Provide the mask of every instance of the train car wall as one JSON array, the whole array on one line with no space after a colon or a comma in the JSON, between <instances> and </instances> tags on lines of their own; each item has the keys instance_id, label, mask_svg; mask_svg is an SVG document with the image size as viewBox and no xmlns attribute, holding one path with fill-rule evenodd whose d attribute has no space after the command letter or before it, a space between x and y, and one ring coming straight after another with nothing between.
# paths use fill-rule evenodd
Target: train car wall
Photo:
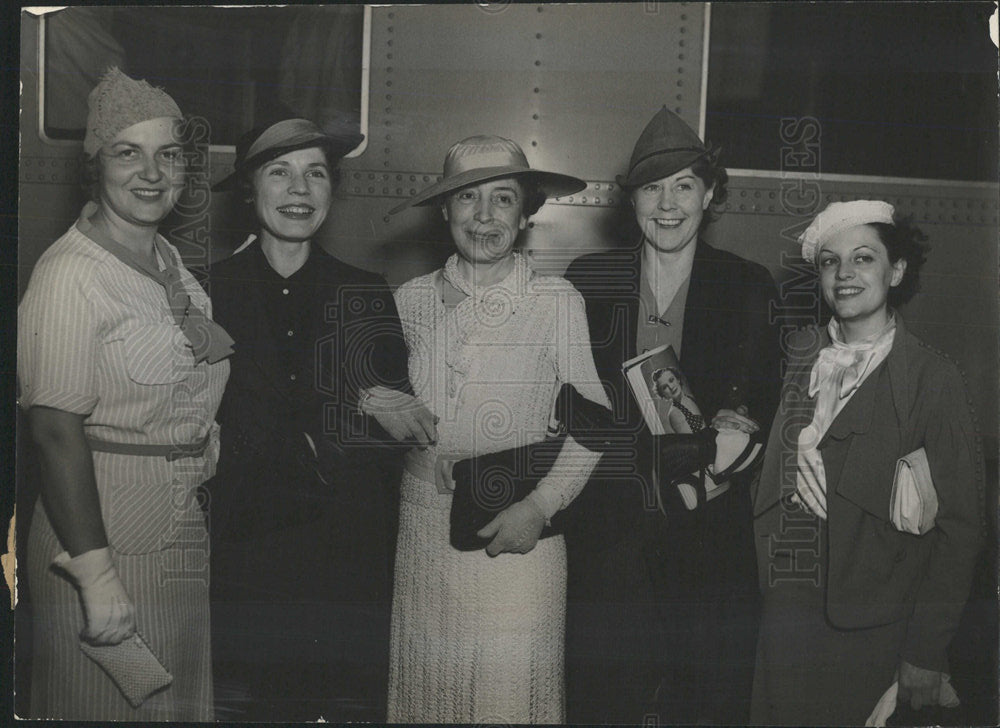
<instances>
[{"instance_id":1,"label":"train car wall","mask_svg":"<svg viewBox=\"0 0 1000 728\"><path fill-rule=\"evenodd\" d=\"M651 115L665 103L698 129L701 112L706 15L704 4L647 2L633 4L384 6L371 8L367 142L363 154L344 161L341 187L320 243L348 262L383 273L393 285L439 266L452 249L438 210L418 207L390 217L386 211L437 178L446 149L456 140L478 132L506 135L522 145L532 165L576 175L589 182L583 193L546 204L534 218L523 242L536 268L560 274L574 257L609 245L621 192L613 178L624 170L635 139ZM809 306L793 238L813 213L831 200L876 197L890 201L924 228L933 246L920 295L903 311L916 333L958 360L965 371L987 438L988 453L996 452L998 381L997 229L998 189L995 184L823 176L798 169L783 172L777 139L774 170L733 172L726 211L707 233L710 242L768 266L803 315ZM78 184L79 144L46 142L39 133L39 19L23 12L21 30L22 69L19 228L19 281L22 291L38 255L73 222L84 198ZM204 275L209 260L224 257L250 232L232 200L213 200L203 228L212 245L180 247L195 275ZM213 180L231 170L232 151L214 151L210 160ZM740 139L718 139L723 148L739 145Z\"/></svg>"}]
</instances>

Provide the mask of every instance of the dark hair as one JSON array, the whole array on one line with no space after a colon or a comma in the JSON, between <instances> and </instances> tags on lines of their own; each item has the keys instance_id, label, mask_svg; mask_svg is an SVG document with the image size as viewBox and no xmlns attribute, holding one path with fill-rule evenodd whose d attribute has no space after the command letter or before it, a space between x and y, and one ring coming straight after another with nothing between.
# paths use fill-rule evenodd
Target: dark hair
<instances>
[{"instance_id":1,"label":"dark hair","mask_svg":"<svg viewBox=\"0 0 1000 728\"><path fill-rule=\"evenodd\" d=\"M717 164L717 153L701 157L691 164L691 171L702 180L707 189L714 187L712 199L699 227L699 232L703 232L709 224L718 219L724 209L724 205L728 197L728 173L725 167Z\"/></svg>"},{"instance_id":2,"label":"dark hair","mask_svg":"<svg viewBox=\"0 0 1000 728\"><path fill-rule=\"evenodd\" d=\"M703 182L707 189L714 187L711 201L699 225L699 235L713 222L717 220L723 211L725 203L728 198L728 174L726 169L717 163L717 151L699 158L690 164L691 171ZM618 227L623 233L623 239L632 245L637 239L642 241L642 233L635 219L635 213L631 203L632 195L640 185L621 188L623 193L618 209L619 220Z\"/></svg>"},{"instance_id":3,"label":"dark hair","mask_svg":"<svg viewBox=\"0 0 1000 728\"><path fill-rule=\"evenodd\" d=\"M522 188L524 198L523 209L523 213L525 217L530 217L538 212L538 211L546 201L547 196L533 177L524 175L516 177Z\"/></svg>"},{"instance_id":4,"label":"dark hair","mask_svg":"<svg viewBox=\"0 0 1000 728\"><path fill-rule=\"evenodd\" d=\"M660 386L659 377L665 372L669 372L674 375L677 382L680 396L684 394L683 390L685 385L683 375L678 368L671 366L656 369L651 374L651 378L654 384L657 394L662 397L660 390Z\"/></svg>"},{"instance_id":5,"label":"dark hair","mask_svg":"<svg viewBox=\"0 0 1000 728\"><path fill-rule=\"evenodd\" d=\"M919 277L920 271L925 262L929 247L923 243L928 239L921 230L913 225L910 217L900 218L896 217L892 225L885 223L868 223L876 232L880 240L886 248L890 262L895 263L902 259L907 263L901 282L896 286L890 288L888 294L888 302L890 306L897 307L909 301L919 290Z\"/></svg>"},{"instance_id":6,"label":"dark hair","mask_svg":"<svg viewBox=\"0 0 1000 728\"><path fill-rule=\"evenodd\" d=\"M250 168L246 168L237 171L237 189L241 199L252 205L254 192L253 183L253 177L255 172L273 159L267 159ZM341 180L341 173L338 165L342 158L340 154L332 154L330 148L324 145L317 144L316 148L320 149L324 154L330 173L331 193L336 192Z\"/></svg>"},{"instance_id":7,"label":"dark hair","mask_svg":"<svg viewBox=\"0 0 1000 728\"><path fill-rule=\"evenodd\" d=\"M537 213L547 199L547 195L535 179L529 175L515 175L510 178L516 180L522 190L522 214L527 218ZM465 187L461 187L438 196L439 204L444 205L449 197Z\"/></svg>"}]
</instances>

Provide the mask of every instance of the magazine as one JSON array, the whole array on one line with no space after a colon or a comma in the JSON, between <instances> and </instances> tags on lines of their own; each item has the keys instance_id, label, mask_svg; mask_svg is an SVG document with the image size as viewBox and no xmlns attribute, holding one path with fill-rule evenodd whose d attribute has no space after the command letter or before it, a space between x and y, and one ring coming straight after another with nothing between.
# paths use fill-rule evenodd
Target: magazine
<instances>
[{"instance_id":1,"label":"magazine","mask_svg":"<svg viewBox=\"0 0 1000 728\"><path fill-rule=\"evenodd\" d=\"M653 435L678 434L698 432L708 425L695 399L672 346L661 345L623 362L622 369L648 428ZM723 430L716 436L717 450L715 461L704 469L676 479L675 484L687 508L693 511L697 506L701 489L707 502L729 490L729 476L748 467L756 461L762 449L761 443L752 441L748 434L735 430Z\"/></svg>"}]
</instances>

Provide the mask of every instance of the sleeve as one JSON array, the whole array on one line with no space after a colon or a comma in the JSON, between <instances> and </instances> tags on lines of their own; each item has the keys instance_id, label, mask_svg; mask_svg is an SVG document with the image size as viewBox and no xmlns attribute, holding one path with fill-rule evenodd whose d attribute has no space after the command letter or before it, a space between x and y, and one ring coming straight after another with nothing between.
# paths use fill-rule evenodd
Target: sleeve
<instances>
[{"instance_id":1,"label":"sleeve","mask_svg":"<svg viewBox=\"0 0 1000 728\"><path fill-rule=\"evenodd\" d=\"M924 445L939 503L935 529L927 534L935 539L927 567L917 590L902 653L902 658L919 668L948 672L947 648L958 626L971 585L977 557L984 540L985 518L984 467L980 438L965 386L957 369L952 369L944 381L937 383L935 405L930 410Z\"/></svg>"},{"instance_id":2,"label":"sleeve","mask_svg":"<svg viewBox=\"0 0 1000 728\"><path fill-rule=\"evenodd\" d=\"M33 273L23 300L18 309L17 367L20 390L19 400L22 407L45 406L81 415L91 414L99 399L96 389L96 362L99 350L99 321L91 290L91 265L81 264L72 256L42 257Z\"/></svg>"},{"instance_id":3,"label":"sleeve","mask_svg":"<svg viewBox=\"0 0 1000 728\"><path fill-rule=\"evenodd\" d=\"M352 431L351 439L366 443L376 442L395 446L396 442L373 417L365 417L364 432L354 430L358 426L352 416L357 410L362 391L375 386L381 386L413 395L408 370L408 352L396 300L384 279L376 275L371 276L341 287L339 294L339 306L346 314L332 345L337 349L331 358L335 370L328 374L337 382L338 400L334 405L340 427ZM324 414L323 420L329 421L329 414Z\"/></svg>"},{"instance_id":4,"label":"sleeve","mask_svg":"<svg viewBox=\"0 0 1000 728\"><path fill-rule=\"evenodd\" d=\"M610 409L610 402L599 380L594 363L583 300L576 290L569 288L560 296L556 324L556 358L559 383L572 383L583 396ZM601 455L584 447L568 436L551 470L539 483L531 497L548 519L571 503L586 484Z\"/></svg>"},{"instance_id":5,"label":"sleeve","mask_svg":"<svg viewBox=\"0 0 1000 728\"><path fill-rule=\"evenodd\" d=\"M369 327L377 333L373 342L374 352L370 373L371 377L366 386L380 385L412 394L412 388L409 380L407 363L408 359L408 352L395 299L387 284L380 278L371 290L372 312Z\"/></svg>"}]
</instances>

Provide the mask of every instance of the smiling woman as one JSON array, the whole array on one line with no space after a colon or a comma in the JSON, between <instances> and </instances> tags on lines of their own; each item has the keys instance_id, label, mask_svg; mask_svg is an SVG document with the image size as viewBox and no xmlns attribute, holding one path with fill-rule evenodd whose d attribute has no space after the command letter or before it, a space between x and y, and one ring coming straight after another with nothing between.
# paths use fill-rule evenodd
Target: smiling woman
<instances>
[{"instance_id":1,"label":"smiling woman","mask_svg":"<svg viewBox=\"0 0 1000 728\"><path fill-rule=\"evenodd\" d=\"M309 120L293 118L263 125L246 134L237 145L236 171L215 188L239 190L254 213L259 233L231 257L212 266L211 281L217 312L239 341L233 360L233 375L219 411L224 434L218 474L209 486L213 568L213 630L218 716L233 720L285 720L384 721L388 650L392 493L399 476L399 457L383 449L385 442L409 438L426 443L435 426L428 412L410 394L405 369L406 351L392 295L380 276L352 267L326 253L313 239L329 213L340 157L360 142L358 135L333 136Z\"/></svg>"},{"instance_id":2,"label":"smiling woman","mask_svg":"<svg viewBox=\"0 0 1000 728\"><path fill-rule=\"evenodd\" d=\"M570 542L567 647L567 720L572 723L640 723L651 712L676 723L747 724L757 609L747 471L732 478L737 487L689 512L665 463L689 463L692 450L698 462L686 471L712 464L715 448L703 446L712 427L767 431L777 402L778 335L769 315L777 294L770 274L757 264L707 244L699 236L726 199L728 177L717 156L680 117L664 106L649 122L635 143L627 174L618 178L627 200L622 213L627 219L617 249L583 256L572 263L565 274L586 299L593 354L599 373L616 391L616 421L623 446L616 457L602 460L587 491L591 496L579 517L595 525L579 543ZM622 372L622 361L665 344L674 347L694 400L682 397L664 413L674 424L675 434L651 436ZM685 407L693 413L696 400L709 426L683 415Z\"/></svg>"},{"instance_id":3,"label":"smiling woman","mask_svg":"<svg viewBox=\"0 0 1000 728\"><path fill-rule=\"evenodd\" d=\"M281 241L293 243L302 243L311 240L328 215L332 194L331 171L324 151L316 146L289 152L263 165L253 173L254 207L257 218L262 227L263 244Z\"/></svg>"},{"instance_id":4,"label":"smiling woman","mask_svg":"<svg viewBox=\"0 0 1000 728\"><path fill-rule=\"evenodd\" d=\"M18 373L21 397L42 464L41 496L29 533L28 564L35 620L31 714L37 718L80 720L206 721L213 718L205 525L195 490L213 471L218 451L218 427L213 421L228 374L232 340L211 318L211 303L156 228L174 206L186 178L177 131L182 114L170 96L113 68L90 94L85 150L93 198L73 227L46 251L36 265L19 311ZM121 687L84 653L113 661L123 650L142 658L136 633L148 644L144 663L131 662L125 670L152 670L158 657L174 681L155 694L133 695L126 678Z\"/></svg>"},{"instance_id":5,"label":"smiling woman","mask_svg":"<svg viewBox=\"0 0 1000 728\"><path fill-rule=\"evenodd\" d=\"M784 398L770 436L754 502L756 540L763 605L751 715L752 725L881 725L896 706L892 699L878 723L876 708L892 685L896 687L900 707L953 707L959 703L950 684L949 645L959 623L986 528L982 449L963 378L955 364L908 332L903 316L890 305L912 297L925 256L922 233L895 215L893 206L878 199L831 203L800 237L803 258L818 265L822 294L835 313L826 326L802 330L790 342ZM802 393L808 394L808 419L801 418ZM922 460L923 470L908 466Z\"/></svg>"},{"instance_id":6,"label":"smiling woman","mask_svg":"<svg viewBox=\"0 0 1000 728\"><path fill-rule=\"evenodd\" d=\"M455 143L446 155L443 178L393 211L413 205L440 205L456 249L443 268L405 283L395 292L409 349L409 372L415 391L440 418L436 443L408 453L400 491L400 524L394 583L388 718L390 722L493 723L561 723L564 719L563 655L566 560L563 535L541 538L546 521L573 502L600 456L567 437L552 468L522 501L492 497L491 520L476 533L486 547L461 551L452 546L449 512L462 500L453 496L452 463L483 455L503 455L544 440L560 383L572 383L599 408L607 403L591 359L582 299L564 279L537 275L515 249L518 236L545 198L578 192L586 183L570 176L530 169L522 148L507 138L479 135ZM476 484L472 499L486 500Z\"/></svg>"},{"instance_id":7,"label":"smiling woman","mask_svg":"<svg viewBox=\"0 0 1000 728\"><path fill-rule=\"evenodd\" d=\"M180 122L176 118L162 117L137 124L124 131L110 144L100 150L97 162L102 167L97 193L106 217L118 224L146 225L159 222L172 210L185 183L185 171L181 147L175 128Z\"/></svg>"}]
</instances>

